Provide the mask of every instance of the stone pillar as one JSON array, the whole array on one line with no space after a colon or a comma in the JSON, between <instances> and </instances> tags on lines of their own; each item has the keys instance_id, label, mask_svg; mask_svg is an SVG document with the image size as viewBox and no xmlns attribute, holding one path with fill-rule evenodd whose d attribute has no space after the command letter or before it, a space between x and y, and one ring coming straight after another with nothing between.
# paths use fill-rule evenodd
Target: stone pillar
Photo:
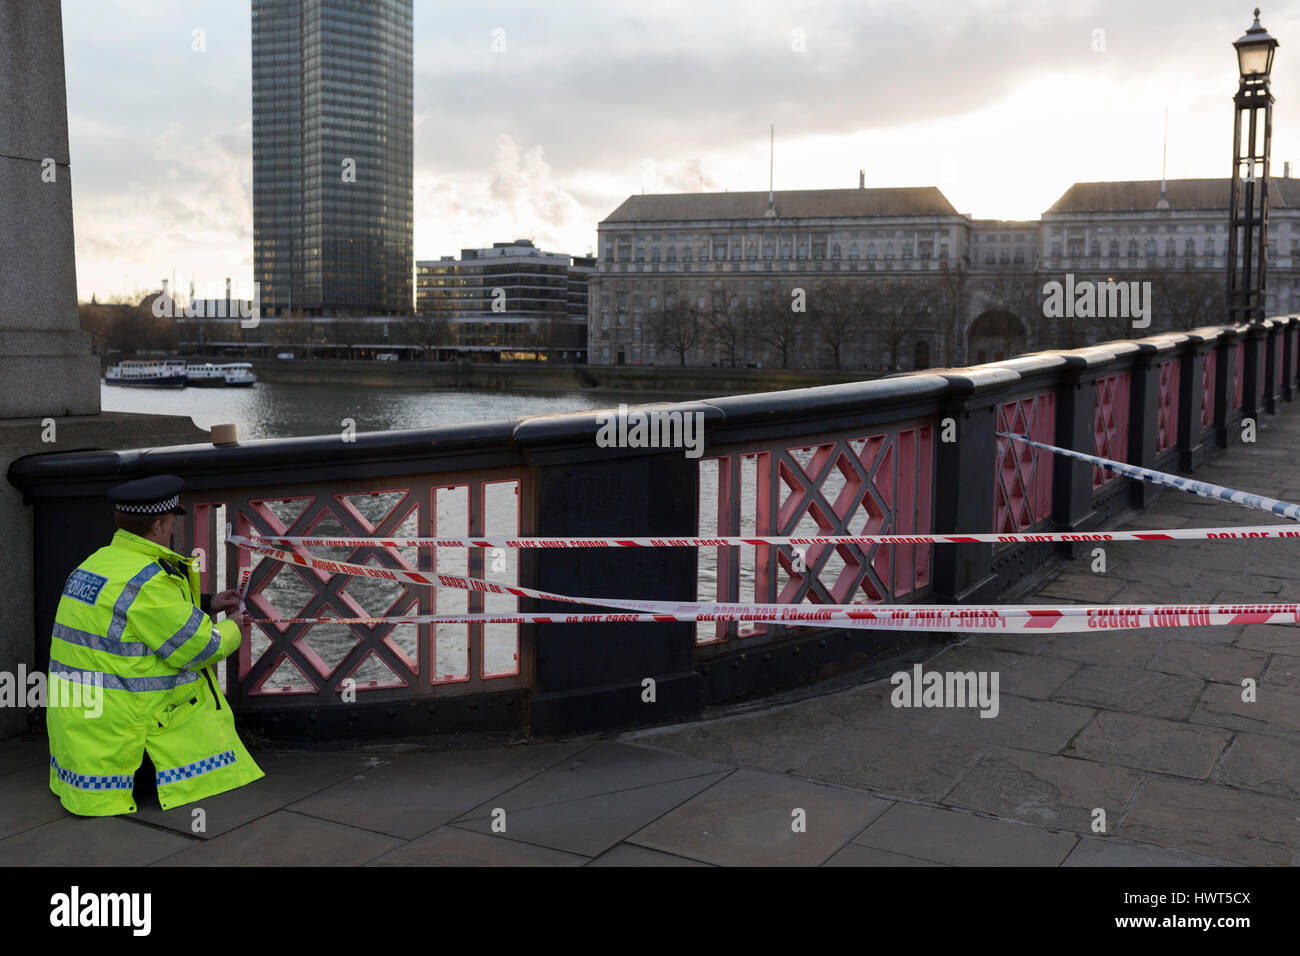
<instances>
[{"instance_id":1,"label":"stone pillar","mask_svg":"<svg viewBox=\"0 0 1300 956\"><path fill-rule=\"evenodd\" d=\"M150 446L203 440L207 436L186 417L100 413L100 367L91 350L91 335L80 329L76 283L62 30L60 3L48 2L0 3L0 135L0 343L0 472L6 473L14 460L28 455L81 448ZM12 484L0 481L0 526L6 530L5 547L0 550L0 623L0 671L15 672L21 662L29 672L44 665L35 658L33 516ZM62 535L81 544L84 556L107 542L101 530L79 525L62 529ZM23 708L0 707L0 739L27 730L29 717Z\"/></svg>"},{"instance_id":2,"label":"stone pillar","mask_svg":"<svg viewBox=\"0 0 1300 956\"><path fill-rule=\"evenodd\" d=\"M100 412L99 367L90 350L90 334L80 330L77 306L67 122L60 8L57 3L17 3L0 5L0 88L7 92L0 104L0 260L5 266L0 272L0 418L94 414Z\"/></svg>"}]
</instances>

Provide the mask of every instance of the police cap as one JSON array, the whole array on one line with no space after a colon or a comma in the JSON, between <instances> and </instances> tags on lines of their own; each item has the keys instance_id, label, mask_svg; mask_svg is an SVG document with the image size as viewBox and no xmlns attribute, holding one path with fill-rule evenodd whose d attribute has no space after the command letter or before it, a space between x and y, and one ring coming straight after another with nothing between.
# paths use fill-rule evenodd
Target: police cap
<instances>
[{"instance_id":1,"label":"police cap","mask_svg":"<svg viewBox=\"0 0 1300 956\"><path fill-rule=\"evenodd\" d=\"M188 513L179 503L179 493L184 484L183 479L170 475L158 475L126 482L110 489L107 495L110 501L114 502L118 511L135 514L158 515L169 513L181 515Z\"/></svg>"}]
</instances>

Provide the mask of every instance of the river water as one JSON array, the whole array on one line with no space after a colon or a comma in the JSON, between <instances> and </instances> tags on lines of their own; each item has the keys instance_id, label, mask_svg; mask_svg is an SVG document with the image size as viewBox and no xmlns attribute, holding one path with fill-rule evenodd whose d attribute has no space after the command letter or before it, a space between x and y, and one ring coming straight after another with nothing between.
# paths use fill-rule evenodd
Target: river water
<instances>
[{"instance_id":1,"label":"river water","mask_svg":"<svg viewBox=\"0 0 1300 956\"><path fill-rule=\"evenodd\" d=\"M540 394L392 387L260 382L249 388L215 388L155 389L102 385L101 394L102 408L113 411L142 412L190 416L203 429L219 423L236 423L240 440L322 435L341 432L345 418L353 420L357 432L426 427L447 424L501 420L524 415L539 415L617 406L625 397L587 393ZM631 401L663 400L644 396Z\"/></svg>"},{"instance_id":2,"label":"river water","mask_svg":"<svg viewBox=\"0 0 1300 956\"><path fill-rule=\"evenodd\" d=\"M235 422L240 441L340 433L350 418L357 432L422 427L578 411L683 398L679 396L579 392L548 394L345 385L260 382L248 389L153 389L102 385L101 399L104 410L190 416L199 427ZM318 672L330 673L356 643L356 636L344 625L314 625L298 645L319 660ZM444 680L464 680L469 671L469 632L465 625L439 625L434 673ZM481 669L484 674L517 673L517 639L514 625L484 625ZM314 589L293 573L280 572L262 592L284 617L293 616L313 595ZM383 616L404 589L390 582L357 577L346 586L347 593L372 615ZM446 537L468 534L468 499L463 488L438 491L438 531ZM504 486L488 499L484 522L489 533L518 534L516 497ZM716 534L717 468L704 461L701 467L701 534ZM518 582L516 551L485 554L485 577L504 583ZM360 690L388 685L395 675L372 654L352 674ZM418 657L417 633L413 625L396 625L386 638L390 645L413 662ZM715 598L716 549L700 552L700 600ZM307 689L295 666L286 661L278 667L265 686L283 689ZM436 567L445 573L468 574L468 551L439 550ZM442 589L436 594L439 612L469 613L465 592ZM741 548L740 595L753 595L753 548ZM377 500L353 499L353 503L373 522L392 504L382 496ZM485 611L517 611L517 599L487 595ZM256 626L250 638L254 661L272 643ZM320 535L347 533L329 518L312 531ZM346 561L345 549L311 549L321 557ZM746 508L741 534L753 534L752 508ZM218 580L224 580L225 548L218 548ZM700 625L700 640L712 638L716 625ZM396 534L415 536L414 522L409 520ZM290 508L280 515L278 505L272 508L287 524L294 516ZM403 549L403 558L415 566L414 549ZM746 486L755 480L749 462L745 465Z\"/></svg>"}]
</instances>

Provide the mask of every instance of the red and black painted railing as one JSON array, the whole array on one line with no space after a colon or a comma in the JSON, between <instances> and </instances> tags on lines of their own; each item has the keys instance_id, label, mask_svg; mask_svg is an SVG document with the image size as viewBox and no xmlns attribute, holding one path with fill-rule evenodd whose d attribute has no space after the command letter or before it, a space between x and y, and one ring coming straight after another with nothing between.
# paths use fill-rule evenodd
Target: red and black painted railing
<instances>
[{"instance_id":1,"label":"red and black painted railing","mask_svg":"<svg viewBox=\"0 0 1300 956\"><path fill-rule=\"evenodd\" d=\"M346 576L265 560L227 544L226 534L349 537L466 537L497 533L531 537L749 535L1089 531L1151 498L1153 487L998 436L1012 434L1160 470L1194 470L1212 450L1240 440L1243 421L1279 408L1300 386L1300 320L1287 317L1256 328L1206 328L1061 352L1044 352L979 367L908 374L868 382L719 398L664 407L702 417L705 444L698 459L678 449L599 446L597 412L364 434L138 450L85 451L32 456L14 463L8 476L34 508L37 626L32 660L44 664L59 591L72 568L112 533L112 517L102 494L119 481L161 472L182 475L189 514L178 528L177 548L202 555L205 592L236 586L247 569L250 624L242 648L225 664L225 687L238 714L273 737L317 740L477 731L543 736L687 719L707 705L813 682L871 662L909 643L950 640L947 634L795 627L773 623L437 624L307 624L287 618L575 610L541 601ZM616 549L405 548L378 544L312 549L318 556L384 568L463 574L563 595L791 604L984 603L1013 600L1082 543L1015 542L1006 544L768 545ZM644 679L654 679L654 705L645 701Z\"/></svg>"}]
</instances>

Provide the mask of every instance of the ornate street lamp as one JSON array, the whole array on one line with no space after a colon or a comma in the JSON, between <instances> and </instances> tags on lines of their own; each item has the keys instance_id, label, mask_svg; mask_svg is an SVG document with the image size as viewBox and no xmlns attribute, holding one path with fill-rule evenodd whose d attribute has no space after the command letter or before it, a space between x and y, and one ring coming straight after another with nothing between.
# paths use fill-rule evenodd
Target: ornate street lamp
<instances>
[{"instance_id":1,"label":"ornate street lamp","mask_svg":"<svg viewBox=\"0 0 1300 956\"><path fill-rule=\"evenodd\" d=\"M1240 80L1235 99L1233 162L1230 201L1230 224L1227 254L1227 304L1229 323L1260 325L1264 316L1266 278L1269 164L1273 97L1269 89L1269 76L1278 42L1259 23L1260 10L1256 7L1254 22L1244 35L1233 44L1237 52Z\"/></svg>"}]
</instances>

